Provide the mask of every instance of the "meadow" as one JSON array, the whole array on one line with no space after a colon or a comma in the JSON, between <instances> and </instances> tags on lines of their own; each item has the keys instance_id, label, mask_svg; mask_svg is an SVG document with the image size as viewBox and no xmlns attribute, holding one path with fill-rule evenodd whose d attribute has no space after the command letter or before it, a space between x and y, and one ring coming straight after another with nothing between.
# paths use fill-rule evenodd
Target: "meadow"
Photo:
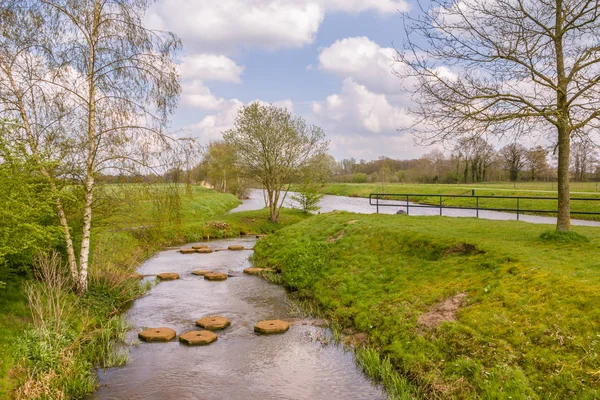
<instances>
[{"instance_id":1,"label":"meadow","mask_svg":"<svg viewBox=\"0 0 600 400\"><path fill-rule=\"evenodd\" d=\"M319 215L284 229L257 244L254 259L255 264L280 270L277 280L329 318L337 332L350 328L368 334L370 347L358 353L359 361L370 376L383 381L393 398L494 399L596 399L600 394L600 309L596 306L600 300L600 232L595 228L576 228L572 233L558 234L544 226L515 221L493 221L468 218L420 217L397 215L363 215L340 212ZM425 325L419 318L439 308L441 303L458 295L465 297L455 319L432 326Z\"/></svg>"}]
</instances>

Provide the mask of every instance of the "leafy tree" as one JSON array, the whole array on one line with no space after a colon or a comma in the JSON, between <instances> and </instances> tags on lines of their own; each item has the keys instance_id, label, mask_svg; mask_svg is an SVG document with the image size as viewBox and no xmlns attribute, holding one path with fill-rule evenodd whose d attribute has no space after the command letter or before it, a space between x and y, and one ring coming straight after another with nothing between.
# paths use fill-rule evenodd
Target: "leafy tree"
<instances>
[{"instance_id":1,"label":"leafy tree","mask_svg":"<svg viewBox=\"0 0 600 400\"><path fill-rule=\"evenodd\" d=\"M544 172L546 172L549 168L547 160L547 151L539 145L527 151L526 156L526 165L530 172L531 180L534 181L540 177Z\"/></svg>"},{"instance_id":2,"label":"leafy tree","mask_svg":"<svg viewBox=\"0 0 600 400\"><path fill-rule=\"evenodd\" d=\"M218 190L222 192L228 192L236 195L239 197L246 195L246 186L244 178L241 175L241 171L237 159L236 149L223 141L215 141L210 143L202 161L205 165L205 176L209 183L213 185Z\"/></svg>"},{"instance_id":3,"label":"leafy tree","mask_svg":"<svg viewBox=\"0 0 600 400\"><path fill-rule=\"evenodd\" d=\"M488 133L502 136L509 132L531 135L545 133L551 126L558 149L558 208L557 231L570 230L570 202L569 173L571 142L573 135L597 128L600 124L600 17L600 3L596 1L574 0L496 0L431 0L427 9L414 18L407 16L406 28L408 39L405 51L398 53L398 59L407 67L405 72L400 67L400 76L413 78L416 106L413 110L418 117L421 138L428 142L445 140Z\"/></svg>"},{"instance_id":4,"label":"leafy tree","mask_svg":"<svg viewBox=\"0 0 600 400\"><path fill-rule=\"evenodd\" d=\"M503 147L499 153L505 168L509 171L510 180L513 182L517 182L519 173L523 168L525 166L526 160L527 149L522 145L517 143L513 143Z\"/></svg>"},{"instance_id":5,"label":"leafy tree","mask_svg":"<svg viewBox=\"0 0 600 400\"><path fill-rule=\"evenodd\" d=\"M42 174L50 183L64 236L68 264L79 294L86 292L96 177L104 171L117 169L134 170L137 165L147 165L152 151L157 152L169 139L164 133L168 115L174 107L180 90L177 70L172 57L181 44L172 33L148 30L143 24L143 14L151 0L95 0L81 1L59 0L5 0L0 3L0 97L0 113L22 122L15 139L25 142ZM67 179L80 183L82 208L81 221L74 224L68 221L61 199L60 186ZM81 237L77 257L71 229L81 223Z\"/></svg>"},{"instance_id":6,"label":"leafy tree","mask_svg":"<svg viewBox=\"0 0 600 400\"><path fill-rule=\"evenodd\" d=\"M238 157L238 163L247 176L255 180L261 184L266 192L266 202L270 211L270 221L278 222L281 207L285 200L291 184L297 179L298 173L301 169L309 165L314 157L325 152L328 144L324 139L325 135L320 127L309 125L300 117L294 117L287 109L269 105L263 105L255 102L240 109L233 128L225 132L223 136L226 143L234 148Z\"/></svg>"},{"instance_id":7,"label":"leafy tree","mask_svg":"<svg viewBox=\"0 0 600 400\"><path fill-rule=\"evenodd\" d=\"M6 281L11 273L27 273L26 267L31 266L35 256L60 243L60 230L56 227L54 205L50 188L23 147L16 143L6 140L6 127L0 121L0 281Z\"/></svg>"}]
</instances>

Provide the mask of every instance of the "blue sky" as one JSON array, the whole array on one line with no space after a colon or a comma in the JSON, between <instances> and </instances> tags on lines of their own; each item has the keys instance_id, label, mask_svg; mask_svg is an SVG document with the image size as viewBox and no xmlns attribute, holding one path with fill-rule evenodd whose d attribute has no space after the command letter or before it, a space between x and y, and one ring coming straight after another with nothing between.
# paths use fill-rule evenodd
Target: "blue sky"
<instances>
[{"instance_id":1,"label":"blue sky","mask_svg":"<svg viewBox=\"0 0 600 400\"><path fill-rule=\"evenodd\" d=\"M401 92L400 79L393 76L392 69L399 67L394 62L392 45L402 46L403 37L401 11L410 9L409 4L402 0L159 0L148 13L147 22L151 27L173 31L182 38L183 50L180 58L183 90L179 109L173 117L173 127L199 138L201 143L219 139L222 131L232 126L238 107L256 100L287 107L310 122L322 127L331 141L330 152L337 159L353 157L368 160L383 156L398 158L415 158L432 149L415 146L409 132L398 133L397 129L408 126L411 120L406 110L410 105L408 94Z\"/></svg>"}]
</instances>

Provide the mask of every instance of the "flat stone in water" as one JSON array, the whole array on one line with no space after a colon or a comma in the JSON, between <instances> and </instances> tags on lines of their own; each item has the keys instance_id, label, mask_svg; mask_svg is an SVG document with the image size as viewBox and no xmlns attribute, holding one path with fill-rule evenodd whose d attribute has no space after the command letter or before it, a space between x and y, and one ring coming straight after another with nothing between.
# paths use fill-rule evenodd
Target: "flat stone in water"
<instances>
[{"instance_id":1,"label":"flat stone in water","mask_svg":"<svg viewBox=\"0 0 600 400\"><path fill-rule=\"evenodd\" d=\"M245 250L245 247L241 245L230 245L229 247L228 245L228 250L237 251L241 250Z\"/></svg>"},{"instance_id":2,"label":"flat stone in water","mask_svg":"<svg viewBox=\"0 0 600 400\"><path fill-rule=\"evenodd\" d=\"M206 247L202 248L193 250L197 253L206 254L212 253L214 251L210 248Z\"/></svg>"},{"instance_id":3,"label":"flat stone in water","mask_svg":"<svg viewBox=\"0 0 600 400\"><path fill-rule=\"evenodd\" d=\"M189 345L207 345L216 341L218 336L212 332L206 330L202 331L195 330L197 331L191 331L183 334L178 337L180 341Z\"/></svg>"},{"instance_id":4,"label":"flat stone in water","mask_svg":"<svg viewBox=\"0 0 600 400\"><path fill-rule=\"evenodd\" d=\"M164 327L158 328L150 328L138 333L138 337L142 340L149 342L167 342L173 339L176 335L176 331L172 329Z\"/></svg>"},{"instance_id":5,"label":"flat stone in water","mask_svg":"<svg viewBox=\"0 0 600 400\"><path fill-rule=\"evenodd\" d=\"M196 325L208 330L220 330L225 328L229 326L231 322L229 319L221 316L207 316L209 317L204 317L196 321Z\"/></svg>"},{"instance_id":6,"label":"flat stone in water","mask_svg":"<svg viewBox=\"0 0 600 400\"><path fill-rule=\"evenodd\" d=\"M255 326L253 331L266 334L280 333L284 333L289 329L290 325L289 323L284 321L278 320L266 320L258 322Z\"/></svg>"},{"instance_id":7,"label":"flat stone in water","mask_svg":"<svg viewBox=\"0 0 600 400\"><path fill-rule=\"evenodd\" d=\"M246 274L253 275L260 275L265 272L275 272L275 270L271 269L262 268L258 268L250 267L252 268L247 268L242 271Z\"/></svg>"},{"instance_id":8,"label":"flat stone in water","mask_svg":"<svg viewBox=\"0 0 600 400\"><path fill-rule=\"evenodd\" d=\"M165 281L174 280L180 279L179 278L179 274L175 273L162 273L157 275L158 278Z\"/></svg>"},{"instance_id":9,"label":"flat stone in water","mask_svg":"<svg viewBox=\"0 0 600 400\"><path fill-rule=\"evenodd\" d=\"M205 280L214 281L222 281L227 279L227 275L223 273L211 272L206 274L205 273L204 278Z\"/></svg>"},{"instance_id":10,"label":"flat stone in water","mask_svg":"<svg viewBox=\"0 0 600 400\"><path fill-rule=\"evenodd\" d=\"M211 270L196 270L192 272L193 275L202 276L203 276L209 273L213 273L212 272Z\"/></svg>"},{"instance_id":11,"label":"flat stone in water","mask_svg":"<svg viewBox=\"0 0 600 400\"><path fill-rule=\"evenodd\" d=\"M183 254L189 254L196 253L196 249L190 248L183 248L185 249L180 249L179 252Z\"/></svg>"}]
</instances>

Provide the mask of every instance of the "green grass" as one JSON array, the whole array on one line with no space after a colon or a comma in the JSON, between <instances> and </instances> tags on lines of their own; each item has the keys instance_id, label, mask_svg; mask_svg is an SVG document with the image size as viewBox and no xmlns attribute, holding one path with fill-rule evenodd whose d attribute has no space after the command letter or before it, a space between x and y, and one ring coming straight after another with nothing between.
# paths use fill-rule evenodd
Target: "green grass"
<instances>
[{"instance_id":1,"label":"green grass","mask_svg":"<svg viewBox=\"0 0 600 400\"><path fill-rule=\"evenodd\" d=\"M454 185L432 184L385 184L382 188L381 184L374 184L328 183L322 189L322 193L326 194L355 197L368 197L371 193L408 194L429 194L433 196L410 197L411 202L426 204L439 205L439 197L434 196L440 194L451 195L464 195L471 196L473 188L477 196L514 196L557 197L557 190L550 190L550 183L540 182L533 183L518 183L516 189L510 184L505 183ZM557 210L557 200L520 199L518 208L526 214L528 210ZM576 183L572 189L572 198L583 197L600 199L600 193L595 192L595 183ZM481 199L479 201L479 208L496 208L515 209L517 205L517 199ZM571 212L600 212L600 201L571 201ZM476 198L444 198L442 203L446 206L476 207ZM591 220L600 220L600 215L583 215L573 214L572 218ZM553 213L539 213L545 216L553 216ZM394 199L397 203L401 203L403 199ZM575 191L578 186L581 191Z\"/></svg>"},{"instance_id":2,"label":"green grass","mask_svg":"<svg viewBox=\"0 0 600 400\"><path fill-rule=\"evenodd\" d=\"M546 233L548 227L514 221L490 221L465 218L419 217L333 213L314 217L287 228L256 244L255 265L273 267L281 271L281 279L288 288L317 303L334 323L368 333L371 345L406 379L429 397L451 398L520 399L594 399L600 397L600 260L600 231L594 228L577 228L569 238L558 238ZM432 329L421 326L417 319L438 303L458 293L468 293L466 304L458 311L457 320Z\"/></svg>"}]
</instances>

